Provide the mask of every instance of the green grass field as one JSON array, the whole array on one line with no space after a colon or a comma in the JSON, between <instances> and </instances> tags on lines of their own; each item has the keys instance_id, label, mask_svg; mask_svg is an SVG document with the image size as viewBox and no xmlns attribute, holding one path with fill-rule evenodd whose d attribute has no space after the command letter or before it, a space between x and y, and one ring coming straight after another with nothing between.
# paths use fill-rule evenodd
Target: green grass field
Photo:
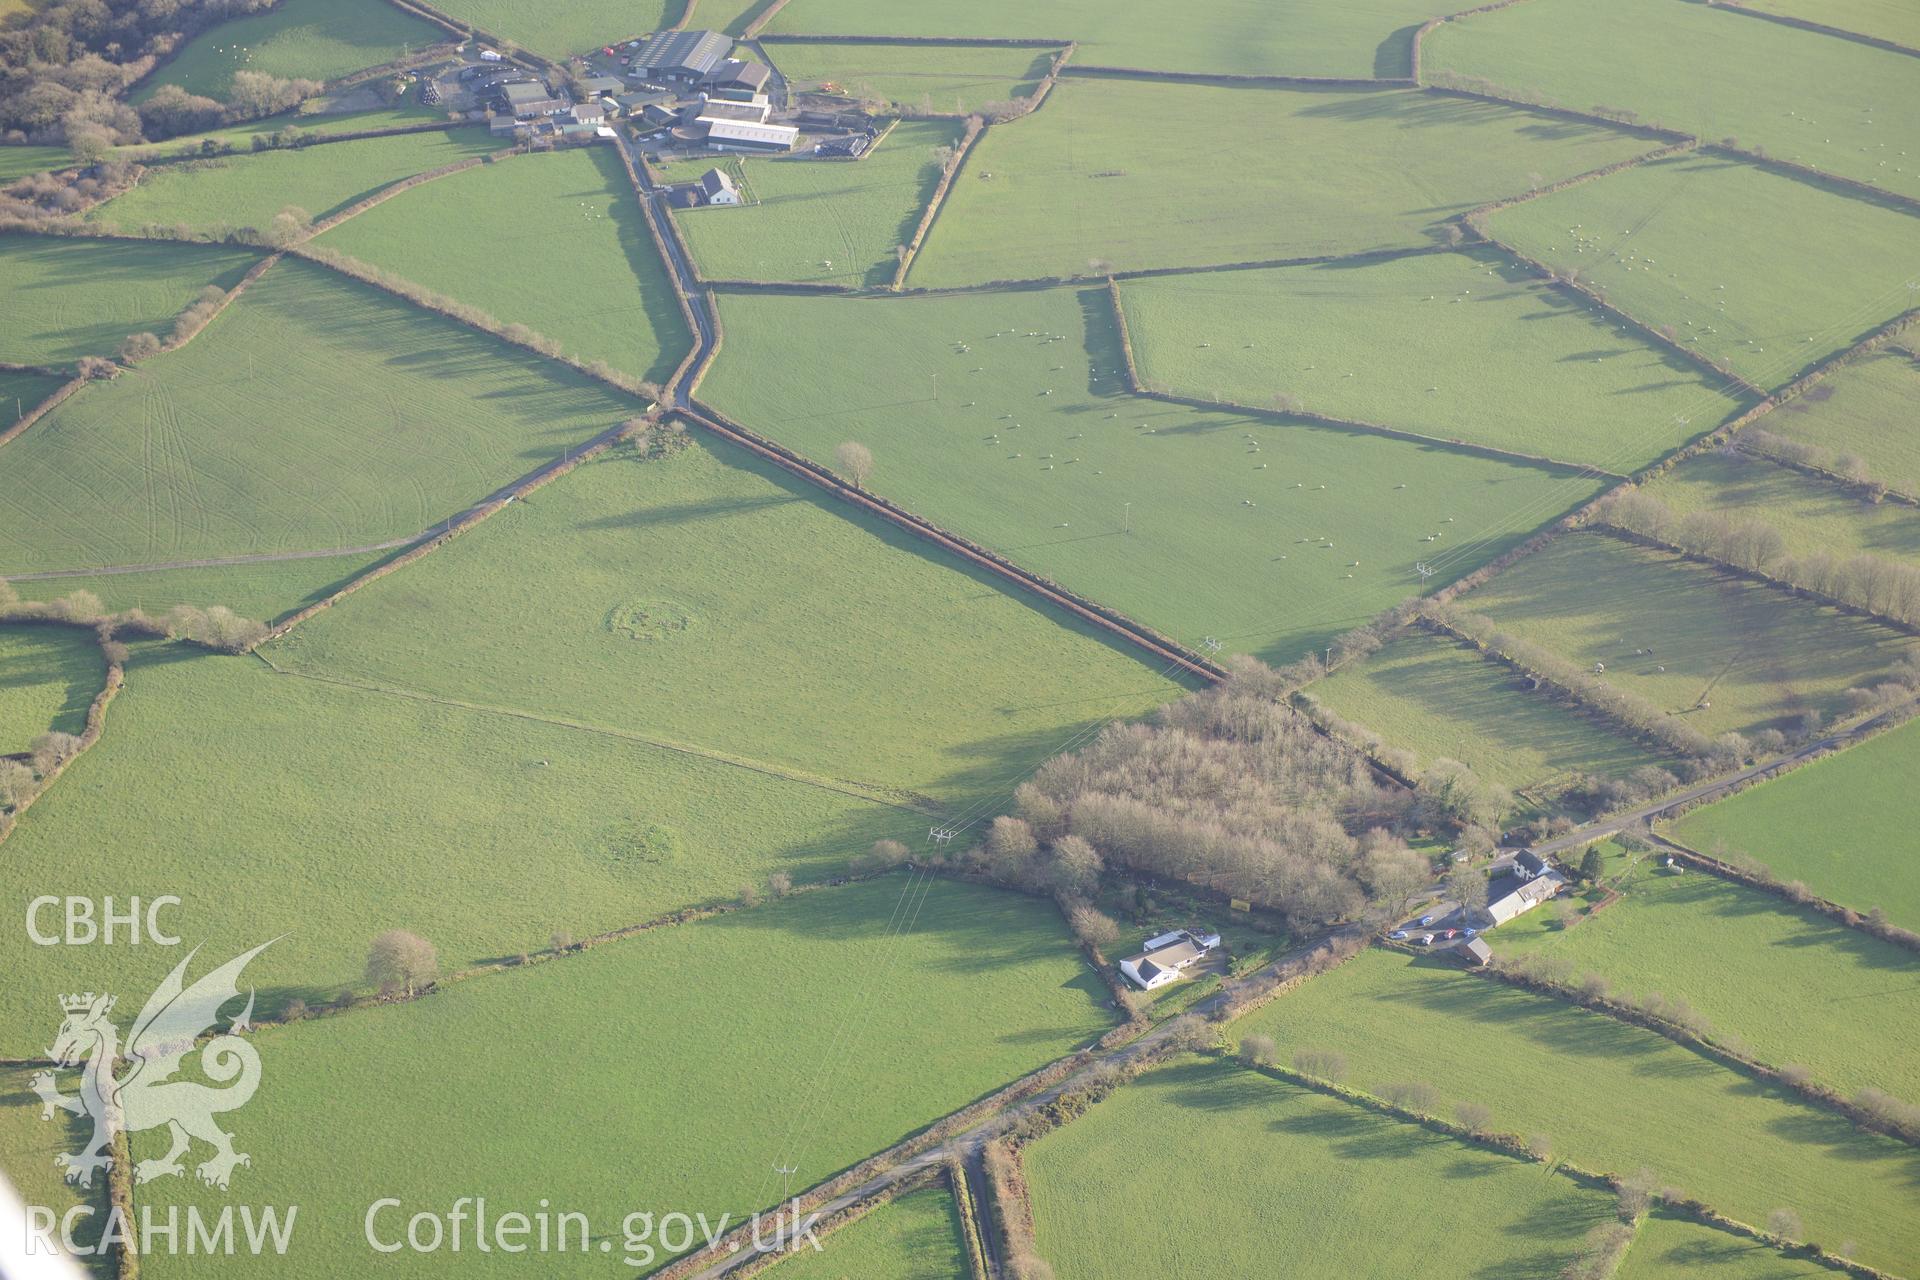
<instances>
[{"instance_id":1,"label":"green grass field","mask_svg":"<svg viewBox=\"0 0 1920 1280\"><path fill-rule=\"evenodd\" d=\"M12 235L0 237L0 291L7 299L8 321L0 338L0 359L26 364L65 364L87 355L110 356L129 334L148 330L164 336L179 315L209 283L230 289L258 259L255 253L239 248ZM14 414L5 411L0 418L11 424ZM54 388L44 385L42 398Z\"/></svg>"},{"instance_id":2,"label":"green grass field","mask_svg":"<svg viewBox=\"0 0 1920 1280\"><path fill-rule=\"evenodd\" d=\"M472 1253L375 1257L362 1234L367 1206L383 1195L404 1196L411 1206L392 1220L403 1232L408 1212L484 1193L493 1213L551 1205L587 1213L613 1250L541 1256L539 1274L605 1276L660 1265L626 1249L621 1219L631 1212L745 1215L779 1200L782 1180L768 1166L783 1159L809 1185L1094 1038L1109 1025L1104 988L1086 971L1050 903L951 882L930 883L899 912L906 929L890 932L889 919L914 885L902 874L610 944L557 962L455 984L416 1004L372 1008L260 1035L265 1084L236 1127L254 1162L235 1176L235 1194L303 1206L295 1248L249 1272L292 1277L339 1276L373 1268L404 1275L471 1274ZM224 1205L227 1195L178 1178L142 1188L145 1200ZM198 1260L147 1258L143 1267L155 1277L198 1274ZM314 1145L318 1135L355 1155L328 1159ZM586 1141L606 1158L582 1158Z\"/></svg>"},{"instance_id":3,"label":"green grass field","mask_svg":"<svg viewBox=\"0 0 1920 1280\"><path fill-rule=\"evenodd\" d=\"M1424 766L1439 757L1461 760L1489 781L1520 790L1544 789L1576 772L1615 776L1660 759L1645 746L1543 694L1529 691L1512 671L1469 648L1420 630L1396 639L1379 652L1311 686L1308 691L1336 713L1380 734L1388 744L1413 751Z\"/></svg>"},{"instance_id":4,"label":"green grass field","mask_svg":"<svg viewBox=\"0 0 1920 1280\"><path fill-rule=\"evenodd\" d=\"M0 370L0 429L11 426L62 385L64 378L30 373Z\"/></svg>"},{"instance_id":5,"label":"green grass field","mask_svg":"<svg viewBox=\"0 0 1920 1280\"><path fill-rule=\"evenodd\" d=\"M1878 625L1703 566L1602 535L1577 535L1559 539L1457 602L1467 612L1484 614L1515 635L1544 646L1583 666L1604 662L1606 680L1685 718L1706 735L1787 725L1809 708L1829 718L1845 711L1844 689L1873 682L1917 647L1912 640Z\"/></svg>"},{"instance_id":6,"label":"green grass field","mask_svg":"<svg viewBox=\"0 0 1920 1280\"><path fill-rule=\"evenodd\" d=\"M24 1204L48 1208L60 1216L81 1205L93 1209L92 1219L76 1219L76 1242L88 1248L98 1239L107 1208L107 1191L99 1179L90 1193L68 1185L53 1162L57 1153L76 1151L92 1126L56 1113L56 1120L41 1119L41 1102L29 1085L34 1070L22 1067L0 1067L0 1165ZM110 1259L88 1257L80 1259L84 1273L108 1280L116 1273Z\"/></svg>"},{"instance_id":7,"label":"green grass field","mask_svg":"<svg viewBox=\"0 0 1920 1280\"><path fill-rule=\"evenodd\" d=\"M1550 1137L1556 1155L1592 1169L1627 1175L1642 1167L1740 1221L1763 1224L1772 1209L1789 1206L1802 1215L1810 1240L1858 1240L1861 1262L1907 1272L1920 1254L1920 1220L1908 1212L1920 1156L1911 1146L1860 1131L1835 1114L1802 1104L1794 1096L1732 1072L1651 1032L1567 1004L1469 975L1444 962L1374 951L1308 984L1234 1026L1236 1034L1267 1033L1279 1040L1283 1059L1300 1048L1337 1050L1347 1057L1353 1083L1364 1088L1407 1079L1431 1084L1450 1105L1468 1100L1491 1106L1495 1129Z\"/></svg>"},{"instance_id":8,"label":"green grass field","mask_svg":"<svg viewBox=\"0 0 1920 1280\"><path fill-rule=\"evenodd\" d=\"M487 311L506 323L519 322L558 341L567 352L586 360L600 359L633 376L663 381L691 343L680 310L619 159L606 147L526 156L479 167L418 187L337 226L317 242Z\"/></svg>"},{"instance_id":9,"label":"green grass field","mask_svg":"<svg viewBox=\"0 0 1920 1280\"><path fill-rule=\"evenodd\" d=\"M1598 105L1634 110L1641 120L1718 141L1729 136L1748 148L1910 196L1920 195L1920 159L1906 157L1903 150L1920 124L1912 103L1913 65L1906 55L1695 4L1677 4L1662 0L1618 0L1600 7L1575 0L1540 0L1444 24L1423 45L1424 68L1486 78L1504 89L1541 93L1556 104L1583 111ZM1697 54L1710 47L1716 56L1705 62ZM1778 70L1791 66L1793 75L1784 82Z\"/></svg>"},{"instance_id":10,"label":"green grass field","mask_svg":"<svg viewBox=\"0 0 1920 1280\"><path fill-rule=\"evenodd\" d=\"M554 59L603 47L617 40L637 38L669 25L678 17L683 7L664 0L643 0L638 4L622 0L558 0L531 7L514 0L448 0L441 10L458 21L469 23L494 36ZM715 14L698 14L701 25L725 12L728 0L715 0Z\"/></svg>"},{"instance_id":11,"label":"green grass field","mask_svg":"<svg viewBox=\"0 0 1920 1280\"><path fill-rule=\"evenodd\" d=\"M698 207L674 212L703 277L828 282L857 286L888 284L899 266L895 249L909 240L940 177L933 149L958 142L961 126L949 121L902 121L868 157L858 161L818 160L802 156L743 160L740 165L756 205ZM708 158L666 166L665 177L671 182L691 182L714 166Z\"/></svg>"},{"instance_id":12,"label":"green grass field","mask_svg":"<svg viewBox=\"0 0 1920 1280\"><path fill-rule=\"evenodd\" d=\"M1779 899L1711 875L1665 870L1654 855L1611 877L1625 896L1569 929L1555 928L1546 911L1537 911L1501 927L1491 939L1498 952L1543 951L1568 959L1579 973L1597 972L1610 980L1615 994L1642 997L1654 992L1692 1004L1720 1032L1740 1037L1758 1058L1776 1065L1795 1063L1810 1068L1815 1079L1848 1095L1869 1085L1903 1098L1920 1098L1920 989L1912 982L1912 954Z\"/></svg>"},{"instance_id":13,"label":"green grass field","mask_svg":"<svg viewBox=\"0 0 1920 1280\"><path fill-rule=\"evenodd\" d=\"M1673 828L1674 837L1707 852L1721 847L1757 858L1784 880L1803 879L1817 894L1863 910L1880 905L1897 924L1920 929L1920 884L1912 874L1911 833L1901 799L1920 765L1920 723L1912 723L1685 816Z\"/></svg>"},{"instance_id":14,"label":"green grass field","mask_svg":"<svg viewBox=\"0 0 1920 1280\"><path fill-rule=\"evenodd\" d=\"M87 220L118 229L182 225L203 231L267 226L282 208L294 205L317 219L337 211L400 179L499 148L483 129L465 128L450 131L400 135L160 166L148 172L138 186L87 213Z\"/></svg>"},{"instance_id":15,"label":"green grass field","mask_svg":"<svg viewBox=\"0 0 1920 1280\"><path fill-rule=\"evenodd\" d=\"M1076 60L1087 64L1252 75L1291 74L1344 77L1407 77L1412 31L1436 9L1422 0L1363 0L1332 6L1269 5L1253 0L1226 0L1197 11L1179 11L1145 0L1058 0L1042 6L1011 0L944 0L903 6L882 0L805 0L780 11L769 26L769 33L880 34L911 36L979 36L1072 39L1082 42Z\"/></svg>"},{"instance_id":16,"label":"green grass field","mask_svg":"<svg viewBox=\"0 0 1920 1280\"><path fill-rule=\"evenodd\" d=\"M4 448L9 482L0 494L0 563L13 571L149 564L267 552L347 549L415 534L638 411L638 405L577 374L304 262L288 259L271 269L190 344L80 393Z\"/></svg>"},{"instance_id":17,"label":"green grass field","mask_svg":"<svg viewBox=\"0 0 1920 1280\"><path fill-rule=\"evenodd\" d=\"M841 299L726 294L720 304L727 339L700 396L740 421L829 466L841 440L860 439L875 452L873 489L1086 595L1193 645L1210 633L1235 649L1287 661L1404 598L1419 586L1414 563L1461 538L1487 537L1462 551L1455 575L1524 537L1532 527L1597 492L1595 480L1372 436L1135 399L1124 392L1120 352L1105 289L1058 289L899 299Z\"/></svg>"},{"instance_id":18,"label":"green grass field","mask_svg":"<svg viewBox=\"0 0 1920 1280\"><path fill-rule=\"evenodd\" d=\"M14 581L12 585L24 601L55 600L80 589L93 593L111 613L136 607L158 617L177 604L224 605L247 617L270 621L327 595L367 567L400 551L395 550L344 556L325 556L290 560L116 574L81 574L28 581Z\"/></svg>"},{"instance_id":19,"label":"green grass field","mask_svg":"<svg viewBox=\"0 0 1920 1280\"><path fill-rule=\"evenodd\" d=\"M1758 1242L1657 1209L1640 1223L1635 1240L1616 1275L1617 1280L1684 1280L1695 1276L1711 1280L1832 1280L1835 1272L1810 1261L1789 1256Z\"/></svg>"},{"instance_id":20,"label":"green grass field","mask_svg":"<svg viewBox=\"0 0 1920 1280\"><path fill-rule=\"evenodd\" d=\"M1287 394L1307 410L1630 473L1733 413L1740 406L1693 366L1646 343L1592 304L1550 287L1497 252L1415 256L1357 267L1336 265L1160 277L1128 282L1122 292L1140 376L1187 394L1266 407Z\"/></svg>"},{"instance_id":21,"label":"green grass field","mask_svg":"<svg viewBox=\"0 0 1920 1280\"><path fill-rule=\"evenodd\" d=\"M903 1194L855 1222L824 1237L820 1253L807 1248L779 1264L773 1273L780 1280L962 1280L969 1274L958 1208L950 1193L936 1186Z\"/></svg>"},{"instance_id":22,"label":"green grass field","mask_svg":"<svg viewBox=\"0 0 1920 1280\"><path fill-rule=\"evenodd\" d=\"M0 145L0 182L10 182L22 177L67 167L72 163L71 154L66 147L52 146Z\"/></svg>"},{"instance_id":23,"label":"green grass field","mask_svg":"<svg viewBox=\"0 0 1920 1280\"><path fill-rule=\"evenodd\" d=\"M1762 387L1778 387L1835 351L1846 348L1912 304L1906 283L1920 267L1920 218L1796 179L1713 157L1688 155L1639 167L1502 210L1488 221L1492 235L1559 271L1580 273L1585 282L1604 290L1611 302L1649 326L1669 326L1686 343Z\"/></svg>"},{"instance_id":24,"label":"green grass field","mask_svg":"<svg viewBox=\"0 0 1920 1280\"><path fill-rule=\"evenodd\" d=\"M1859 361L1761 420L1757 425L1774 433L1863 458L1871 472L1908 495L1920 495L1920 429L1908 410L1920 395L1920 359L1907 349L1888 348Z\"/></svg>"},{"instance_id":25,"label":"green grass field","mask_svg":"<svg viewBox=\"0 0 1920 1280\"><path fill-rule=\"evenodd\" d=\"M1913 562L1920 559L1920 512L1898 501L1875 504L1851 493L1846 487L1739 452L1723 451L1691 458L1646 487L1646 492L1678 512L1713 511L1734 519L1757 519L1780 532L1791 555L1808 555L1824 552L1842 556L1865 553Z\"/></svg>"},{"instance_id":26,"label":"green grass field","mask_svg":"<svg viewBox=\"0 0 1920 1280\"><path fill-rule=\"evenodd\" d=\"M1104 274L1106 264L1123 271L1337 254L1430 243L1442 221L1489 199L1630 157L1650 148L1643 138L1481 103L1402 91L1265 89L1069 78L1032 117L987 132L959 177L908 279L911 285L934 287L1023 278Z\"/></svg>"},{"instance_id":27,"label":"green grass field","mask_svg":"<svg viewBox=\"0 0 1920 1280\"><path fill-rule=\"evenodd\" d=\"M1805 19L1849 31L1890 40L1912 47L1920 47L1920 14L1901 0L1742 0L1748 7L1766 12Z\"/></svg>"},{"instance_id":28,"label":"green grass field","mask_svg":"<svg viewBox=\"0 0 1920 1280\"><path fill-rule=\"evenodd\" d=\"M725 445L701 442L660 463L617 457L580 469L404 571L373 585L269 647L273 661L304 671L525 709L692 744L784 769L934 796L942 805L1005 804L1016 781L1080 728L1139 713L1176 695L1179 687L1142 660L947 558L930 554L925 543L822 498L816 490Z\"/></svg>"},{"instance_id":29,"label":"green grass field","mask_svg":"<svg viewBox=\"0 0 1920 1280\"><path fill-rule=\"evenodd\" d=\"M91 632L57 626L0 626L0 754L24 751L32 738L49 730L78 735L84 729L87 707L104 682L102 653Z\"/></svg>"},{"instance_id":30,"label":"green grass field","mask_svg":"<svg viewBox=\"0 0 1920 1280\"><path fill-rule=\"evenodd\" d=\"M1062 1280L1143 1280L1177 1274L1269 1275L1277 1257L1309 1259L1315 1275L1446 1274L1552 1278L1575 1256L1583 1233L1612 1216L1609 1200L1525 1161L1501 1156L1219 1060L1184 1059L1152 1071L1113 1094L1085 1115L1024 1149L1038 1247ZM1175 1170L1184 1151L1204 1160L1204 1169Z\"/></svg>"},{"instance_id":31,"label":"green grass field","mask_svg":"<svg viewBox=\"0 0 1920 1280\"><path fill-rule=\"evenodd\" d=\"M837 93L892 101L905 110L967 114L987 104L1030 95L1046 72L1055 51L1034 48L974 47L773 42L765 47L794 90L812 90L831 83Z\"/></svg>"},{"instance_id":32,"label":"green grass field","mask_svg":"<svg viewBox=\"0 0 1920 1280\"><path fill-rule=\"evenodd\" d=\"M316 1005L361 982L367 942L384 928L410 928L437 945L447 970L545 948L556 930L584 938L698 903L727 900L779 868L803 883L845 874L850 858L884 836L919 841L928 819L857 795L617 734L275 674L257 660L198 656L191 649L144 646L109 711L108 730L24 816L4 846L10 879L44 894L182 896L178 920L188 940L235 954L271 935L289 934L255 965L264 1008L298 997ZM56 963L17 927L0 934L0 958L11 978L0 995L0 1057L44 1047L59 991L148 989L178 957L152 947L66 947Z\"/></svg>"},{"instance_id":33,"label":"green grass field","mask_svg":"<svg viewBox=\"0 0 1920 1280\"><path fill-rule=\"evenodd\" d=\"M299 78L328 81L399 58L406 46L416 50L450 39L445 31L381 0L282 0L270 10L217 23L191 40L133 95L142 102L163 84L174 84L194 94L226 99L237 71L252 71L284 79Z\"/></svg>"}]
</instances>

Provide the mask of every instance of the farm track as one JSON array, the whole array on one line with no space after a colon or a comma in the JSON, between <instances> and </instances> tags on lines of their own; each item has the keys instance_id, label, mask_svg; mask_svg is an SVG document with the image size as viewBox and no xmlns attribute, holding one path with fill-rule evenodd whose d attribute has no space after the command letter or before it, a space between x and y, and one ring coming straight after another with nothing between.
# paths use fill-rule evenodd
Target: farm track
<instances>
[{"instance_id":1,"label":"farm track","mask_svg":"<svg viewBox=\"0 0 1920 1280\"><path fill-rule=\"evenodd\" d=\"M923 816L939 816L945 810L921 798L904 799L898 790L824 778L774 763L745 758L698 745L522 709L482 703L348 678L283 668L257 650L253 654L276 675L303 679L380 695L537 723L642 745L702 759Z\"/></svg>"}]
</instances>

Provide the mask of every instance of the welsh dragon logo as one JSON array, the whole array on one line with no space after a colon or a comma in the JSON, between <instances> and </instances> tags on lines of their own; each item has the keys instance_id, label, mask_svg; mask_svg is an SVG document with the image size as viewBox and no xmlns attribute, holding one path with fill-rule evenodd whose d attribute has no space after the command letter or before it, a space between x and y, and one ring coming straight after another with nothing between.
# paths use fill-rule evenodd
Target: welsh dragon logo
<instances>
[{"instance_id":1,"label":"welsh dragon logo","mask_svg":"<svg viewBox=\"0 0 1920 1280\"><path fill-rule=\"evenodd\" d=\"M217 1126L215 1115L242 1107L255 1093L262 1073L256 1048L238 1034L249 1028L255 1000L249 988L245 1007L223 1033L218 1028L221 1007L240 996L238 981L243 968L271 942L255 947L186 986L183 977L198 948L179 963L147 1001L130 1030L124 1051L110 1016L115 997L90 993L61 997L65 1019L48 1054L58 1069L81 1068L77 1095L59 1093L53 1071L38 1072L30 1083L43 1102L42 1119L52 1119L56 1109L93 1120L93 1133L78 1152L54 1157L68 1182L87 1188L95 1173L112 1168L111 1144L116 1132L169 1128L172 1145L163 1157L138 1161L133 1175L137 1183L183 1173L182 1159L197 1139L214 1147L213 1155L195 1169L200 1180L225 1191L235 1166L250 1164L250 1157L233 1149L233 1136ZM172 1078L197 1050L201 1073L223 1087ZM198 1039L208 1031L216 1033L202 1045Z\"/></svg>"}]
</instances>

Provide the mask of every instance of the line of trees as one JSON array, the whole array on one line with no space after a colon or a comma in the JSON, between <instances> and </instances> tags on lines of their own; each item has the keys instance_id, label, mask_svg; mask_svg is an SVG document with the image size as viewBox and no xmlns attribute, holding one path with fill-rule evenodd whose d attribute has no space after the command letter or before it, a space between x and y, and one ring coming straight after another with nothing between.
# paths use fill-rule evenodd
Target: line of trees
<instances>
[{"instance_id":1,"label":"line of trees","mask_svg":"<svg viewBox=\"0 0 1920 1280\"><path fill-rule=\"evenodd\" d=\"M1823 552L1800 556L1789 555L1784 536L1763 520L1712 511L1677 512L1647 493L1632 491L1611 495L1596 508L1596 521L1744 571L1760 574L1906 626L1920 626L1920 568L1867 552L1842 557Z\"/></svg>"},{"instance_id":2,"label":"line of trees","mask_svg":"<svg viewBox=\"0 0 1920 1280\"><path fill-rule=\"evenodd\" d=\"M1734 442L1738 448L1761 457L1793 466L1804 467L1838 476L1859 488L1870 501L1878 502L1891 491L1910 496L1920 495L1920 485L1913 479L1890 482L1874 475L1865 459L1854 453L1833 450L1820 445L1791 439L1757 427L1751 427L1738 434Z\"/></svg>"}]
</instances>

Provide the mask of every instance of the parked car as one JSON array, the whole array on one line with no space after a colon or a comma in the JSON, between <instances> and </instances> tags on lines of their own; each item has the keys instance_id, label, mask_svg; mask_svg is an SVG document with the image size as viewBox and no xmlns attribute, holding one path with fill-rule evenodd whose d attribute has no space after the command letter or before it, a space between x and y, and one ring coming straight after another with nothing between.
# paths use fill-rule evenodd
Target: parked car
<instances>
[{"instance_id":1,"label":"parked car","mask_svg":"<svg viewBox=\"0 0 1920 1280\"><path fill-rule=\"evenodd\" d=\"M1427 946L1431 946L1434 941L1434 935L1431 933L1424 933L1419 936L1418 941L1420 945Z\"/></svg>"},{"instance_id":2,"label":"parked car","mask_svg":"<svg viewBox=\"0 0 1920 1280\"><path fill-rule=\"evenodd\" d=\"M1470 926L1463 929L1462 933L1464 937L1470 939L1476 937L1480 931L1476 928Z\"/></svg>"},{"instance_id":3,"label":"parked car","mask_svg":"<svg viewBox=\"0 0 1920 1280\"><path fill-rule=\"evenodd\" d=\"M1408 931L1404 929L1397 929L1390 932L1388 937L1393 940L1404 940L1409 936Z\"/></svg>"},{"instance_id":4,"label":"parked car","mask_svg":"<svg viewBox=\"0 0 1920 1280\"><path fill-rule=\"evenodd\" d=\"M1459 934L1458 928L1449 928L1444 930L1441 936L1446 939L1455 939Z\"/></svg>"},{"instance_id":5,"label":"parked car","mask_svg":"<svg viewBox=\"0 0 1920 1280\"><path fill-rule=\"evenodd\" d=\"M1431 913L1423 916L1417 922L1419 926L1423 927L1431 925L1434 921L1434 917Z\"/></svg>"}]
</instances>

